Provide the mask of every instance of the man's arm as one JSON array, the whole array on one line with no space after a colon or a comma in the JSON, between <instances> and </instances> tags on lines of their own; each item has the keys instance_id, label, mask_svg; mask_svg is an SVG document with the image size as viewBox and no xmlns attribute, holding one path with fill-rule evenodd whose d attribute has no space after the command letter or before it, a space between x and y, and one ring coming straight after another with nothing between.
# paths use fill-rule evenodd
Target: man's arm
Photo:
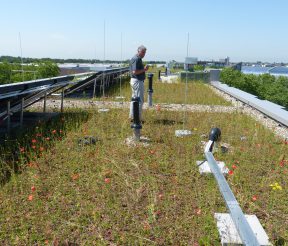
<instances>
[{"instance_id":1,"label":"man's arm","mask_svg":"<svg viewBox=\"0 0 288 246\"><path fill-rule=\"evenodd\" d=\"M134 75L138 75L144 73L148 70L149 66L147 65L143 68L145 69L142 69L138 70L140 69L136 70L138 69L132 71L132 72Z\"/></svg>"}]
</instances>

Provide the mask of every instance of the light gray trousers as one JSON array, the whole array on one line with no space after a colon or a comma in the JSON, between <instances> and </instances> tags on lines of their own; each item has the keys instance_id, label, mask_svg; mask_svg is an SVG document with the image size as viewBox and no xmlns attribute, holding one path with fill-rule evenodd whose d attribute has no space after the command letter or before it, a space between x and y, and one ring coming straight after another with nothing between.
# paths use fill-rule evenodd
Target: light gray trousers
<instances>
[{"instance_id":1,"label":"light gray trousers","mask_svg":"<svg viewBox=\"0 0 288 246\"><path fill-rule=\"evenodd\" d=\"M139 105L139 109L140 121L142 118L142 109L144 101L144 81L139 80L134 78L131 78L130 83L132 91L132 97L139 97L140 99ZM134 103L130 102L130 107L129 118L132 119L133 119L133 104Z\"/></svg>"}]
</instances>

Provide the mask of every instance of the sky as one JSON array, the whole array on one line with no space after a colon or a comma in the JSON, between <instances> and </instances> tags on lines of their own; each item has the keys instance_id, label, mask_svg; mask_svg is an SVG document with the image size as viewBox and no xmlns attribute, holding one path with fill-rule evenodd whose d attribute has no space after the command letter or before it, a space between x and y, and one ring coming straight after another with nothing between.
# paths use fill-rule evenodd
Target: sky
<instances>
[{"instance_id":1,"label":"sky","mask_svg":"<svg viewBox=\"0 0 288 246\"><path fill-rule=\"evenodd\" d=\"M40 58L46 57L53 58L70 58L118 60L130 59L137 51L137 47L143 44L148 48L144 60L168 61L173 60L183 62L187 54L191 57L198 57L198 60L219 60L228 56L232 62L246 61L251 62L288 62L288 17L287 13L288 5L288 0L243 0L239 1L231 0L148 0L142 1L128 0L16 0L0 0L0 56L7 55Z\"/></svg>"}]
</instances>

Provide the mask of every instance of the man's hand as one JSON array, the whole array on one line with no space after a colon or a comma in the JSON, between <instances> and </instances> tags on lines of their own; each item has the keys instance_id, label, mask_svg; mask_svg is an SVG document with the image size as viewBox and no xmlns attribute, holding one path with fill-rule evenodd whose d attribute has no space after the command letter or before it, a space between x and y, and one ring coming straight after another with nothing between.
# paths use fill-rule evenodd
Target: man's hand
<instances>
[{"instance_id":1,"label":"man's hand","mask_svg":"<svg viewBox=\"0 0 288 246\"><path fill-rule=\"evenodd\" d=\"M149 68L149 65L145 65L144 69L146 72Z\"/></svg>"}]
</instances>

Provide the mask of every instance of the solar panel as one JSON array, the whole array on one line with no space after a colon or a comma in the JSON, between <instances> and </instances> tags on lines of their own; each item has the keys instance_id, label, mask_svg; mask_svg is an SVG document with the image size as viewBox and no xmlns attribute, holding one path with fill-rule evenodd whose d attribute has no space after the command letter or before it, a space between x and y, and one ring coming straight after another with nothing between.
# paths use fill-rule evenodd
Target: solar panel
<instances>
[{"instance_id":1,"label":"solar panel","mask_svg":"<svg viewBox=\"0 0 288 246\"><path fill-rule=\"evenodd\" d=\"M55 77L47 79L43 79L11 84L0 85L0 119L5 120L9 115L21 110L22 107L25 108L29 106L35 102L43 98L45 94L48 95L68 85L74 78L73 74L72 76L65 76ZM9 111L10 109L10 114L8 114L8 101L10 106ZM24 100L24 106L21 105L23 98Z\"/></svg>"},{"instance_id":2,"label":"solar panel","mask_svg":"<svg viewBox=\"0 0 288 246\"><path fill-rule=\"evenodd\" d=\"M114 68L99 72L92 72L56 77L16 83L0 85L0 123L7 119L9 125L10 116L15 113L21 111L26 108L51 94L52 94L61 89L63 90L62 95L62 101L65 94L71 93L76 90L81 90L92 85L95 80L95 78L100 79L100 76L104 76L109 75L113 78L129 71L128 67L124 68ZM81 76L85 76L85 78L77 81L72 81L76 78ZM65 90L63 89L69 87Z\"/></svg>"},{"instance_id":3,"label":"solar panel","mask_svg":"<svg viewBox=\"0 0 288 246\"><path fill-rule=\"evenodd\" d=\"M109 69L95 73L94 75L85 79L66 89L65 91L65 95L70 94L76 91L86 89L84 88L88 88L94 85L95 82L99 82L104 78L102 77L114 76L118 76L122 74L127 73L129 70L128 66L123 68L117 68Z\"/></svg>"}]
</instances>

